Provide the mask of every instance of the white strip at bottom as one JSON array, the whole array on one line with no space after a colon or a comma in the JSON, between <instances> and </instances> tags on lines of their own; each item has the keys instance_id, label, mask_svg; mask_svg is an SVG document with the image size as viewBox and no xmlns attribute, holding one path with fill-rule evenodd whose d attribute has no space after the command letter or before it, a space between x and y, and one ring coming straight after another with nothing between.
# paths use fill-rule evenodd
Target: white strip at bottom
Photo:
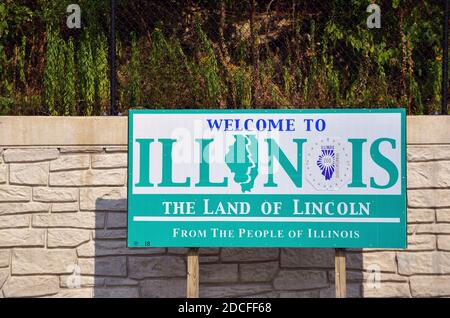
<instances>
[{"instance_id":1,"label":"white strip at bottom","mask_svg":"<svg viewBox=\"0 0 450 318\"><path fill-rule=\"evenodd\" d=\"M322 223L400 223L400 218L378 218L356 217L341 217L343 218L335 217L188 217L184 216L176 217L141 216L140 216L134 216L132 221L141 222L171 222L175 221L190 222L286 222L309 223L315 222Z\"/></svg>"}]
</instances>

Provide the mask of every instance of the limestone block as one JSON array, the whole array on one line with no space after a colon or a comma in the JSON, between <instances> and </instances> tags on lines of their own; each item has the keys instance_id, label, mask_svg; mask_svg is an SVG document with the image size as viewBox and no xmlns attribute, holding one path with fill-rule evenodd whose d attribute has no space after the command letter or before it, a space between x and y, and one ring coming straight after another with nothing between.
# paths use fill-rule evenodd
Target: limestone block
<instances>
[{"instance_id":1,"label":"limestone block","mask_svg":"<svg viewBox=\"0 0 450 318\"><path fill-rule=\"evenodd\" d=\"M7 165L3 164L0 163L0 184L6 183L7 181L7 167L8 169Z\"/></svg>"},{"instance_id":2,"label":"limestone block","mask_svg":"<svg viewBox=\"0 0 450 318\"><path fill-rule=\"evenodd\" d=\"M431 223L435 221L435 210L433 209L408 209L408 214L407 216L408 220L408 224L417 223Z\"/></svg>"},{"instance_id":3,"label":"limestone block","mask_svg":"<svg viewBox=\"0 0 450 318\"><path fill-rule=\"evenodd\" d=\"M9 180L10 178L10 184L19 185L45 185L48 183L49 163L36 163L34 164L11 164L10 167Z\"/></svg>"},{"instance_id":4,"label":"limestone block","mask_svg":"<svg viewBox=\"0 0 450 318\"><path fill-rule=\"evenodd\" d=\"M33 189L33 200L40 202L74 202L78 200L79 194L79 190L74 188L56 188L38 187Z\"/></svg>"},{"instance_id":5,"label":"limestone block","mask_svg":"<svg viewBox=\"0 0 450 318\"><path fill-rule=\"evenodd\" d=\"M450 224L442 223L438 223L436 224L412 224L408 225L407 232L408 230L408 234L414 235L423 234L450 234Z\"/></svg>"},{"instance_id":6,"label":"limestone block","mask_svg":"<svg viewBox=\"0 0 450 318\"><path fill-rule=\"evenodd\" d=\"M436 216L437 222L445 222L450 223L450 209L446 208L448 209L437 209L436 212Z\"/></svg>"},{"instance_id":7,"label":"limestone block","mask_svg":"<svg viewBox=\"0 0 450 318\"><path fill-rule=\"evenodd\" d=\"M216 285L206 285L200 286L200 297L224 298L231 297L239 297L252 296L263 293L272 291L272 286L269 284L254 283L252 284L238 284Z\"/></svg>"},{"instance_id":8,"label":"limestone block","mask_svg":"<svg viewBox=\"0 0 450 318\"><path fill-rule=\"evenodd\" d=\"M186 277L186 264L183 257L171 256L131 256L128 258L129 278L138 279L146 278L167 277Z\"/></svg>"},{"instance_id":9,"label":"limestone block","mask_svg":"<svg viewBox=\"0 0 450 318\"><path fill-rule=\"evenodd\" d=\"M89 229L104 228L104 221L105 217L103 213L79 213L67 213L47 214L33 215L32 222L32 227L43 228L63 227L70 228L82 228Z\"/></svg>"},{"instance_id":10,"label":"limestone block","mask_svg":"<svg viewBox=\"0 0 450 318\"><path fill-rule=\"evenodd\" d=\"M0 216L0 229L9 228L19 228L28 227L30 224L30 216L26 215L8 215L6 216Z\"/></svg>"},{"instance_id":11,"label":"limestone block","mask_svg":"<svg viewBox=\"0 0 450 318\"><path fill-rule=\"evenodd\" d=\"M292 291L280 292L279 294L279 298L319 298L320 296L320 290L316 290L312 291Z\"/></svg>"},{"instance_id":12,"label":"limestone block","mask_svg":"<svg viewBox=\"0 0 450 318\"><path fill-rule=\"evenodd\" d=\"M141 297L152 298L186 298L186 278L183 279L151 279L144 280L140 282ZM199 289L202 290L203 286Z\"/></svg>"},{"instance_id":13,"label":"limestone block","mask_svg":"<svg viewBox=\"0 0 450 318\"><path fill-rule=\"evenodd\" d=\"M290 249L281 249L281 267L284 268L300 267L313 268L334 268L334 249L310 249L312 248L304 249L296 249L292 248Z\"/></svg>"},{"instance_id":14,"label":"limestone block","mask_svg":"<svg viewBox=\"0 0 450 318\"><path fill-rule=\"evenodd\" d=\"M450 146L446 145L432 145L426 146L407 146L407 160L411 162L423 161L438 160L446 160L450 159Z\"/></svg>"},{"instance_id":15,"label":"limestone block","mask_svg":"<svg viewBox=\"0 0 450 318\"><path fill-rule=\"evenodd\" d=\"M267 261L274 260L278 259L279 249L273 248L223 248L221 251L221 260L225 262L253 261Z\"/></svg>"},{"instance_id":16,"label":"limestone block","mask_svg":"<svg viewBox=\"0 0 450 318\"><path fill-rule=\"evenodd\" d=\"M397 258L398 260L398 272L403 275L424 274L450 274L450 252L439 252L398 252Z\"/></svg>"},{"instance_id":17,"label":"limestone block","mask_svg":"<svg viewBox=\"0 0 450 318\"><path fill-rule=\"evenodd\" d=\"M303 270L281 270L273 282L275 289L280 290L301 290L328 287L327 276L327 271Z\"/></svg>"},{"instance_id":18,"label":"limestone block","mask_svg":"<svg viewBox=\"0 0 450 318\"><path fill-rule=\"evenodd\" d=\"M448 251L450 251L450 235L438 235L437 240L437 246L439 250Z\"/></svg>"},{"instance_id":19,"label":"limestone block","mask_svg":"<svg viewBox=\"0 0 450 318\"><path fill-rule=\"evenodd\" d=\"M405 298L406 297L411 297L409 286L407 282L402 283L396 282L382 282L379 284L379 288L371 288L367 285L363 285L363 297L384 297L388 298L399 297Z\"/></svg>"},{"instance_id":20,"label":"limestone block","mask_svg":"<svg viewBox=\"0 0 450 318\"><path fill-rule=\"evenodd\" d=\"M49 182L51 186L121 186L125 185L126 179L126 169L115 169L111 170L79 170L56 172L51 172L50 175L50 182Z\"/></svg>"},{"instance_id":21,"label":"limestone block","mask_svg":"<svg viewBox=\"0 0 450 318\"><path fill-rule=\"evenodd\" d=\"M64 289L60 289L57 294L51 296L49 297L60 298L92 298L93 290L92 288L75 288L71 289L65 288Z\"/></svg>"},{"instance_id":22,"label":"limestone block","mask_svg":"<svg viewBox=\"0 0 450 318\"><path fill-rule=\"evenodd\" d=\"M97 169L120 168L126 168L127 166L127 153L115 153L113 154L93 154L91 160L92 168Z\"/></svg>"},{"instance_id":23,"label":"limestone block","mask_svg":"<svg viewBox=\"0 0 450 318\"><path fill-rule=\"evenodd\" d=\"M435 250L436 248L436 236L434 235L430 235L422 234L420 235L408 235L408 245L407 249L410 251L418 251Z\"/></svg>"},{"instance_id":24,"label":"limestone block","mask_svg":"<svg viewBox=\"0 0 450 318\"><path fill-rule=\"evenodd\" d=\"M127 226L127 214L125 213L108 213L107 220L107 228L109 229L126 228Z\"/></svg>"},{"instance_id":25,"label":"limestone block","mask_svg":"<svg viewBox=\"0 0 450 318\"><path fill-rule=\"evenodd\" d=\"M272 262L257 263L241 264L239 265L240 269L241 279L244 282L269 282L273 280L278 271L279 267L279 263L276 261L270 261Z\"/></svg>"},{"instance_id":26,"label":"limestone block","mask_svg":"<svg viewBox=\"0 0 450 318\"><path fill-rule=\"evenodd\" d=\"M90 160L89 155L83 155L77 154L79 155L63 155L61 156L56 160L50 162L50 171L78 170L87 169L90 167Z\"/></svg>"},{"instance_id":27,"label":"limestone block","mask_svg":"<svg viewBox=\"0 0 450 318\"><path fill-rule=\"evenodd\" d=\"M75 247L80 245L90 240L91 232L90 230L72 229L49 229L47 236L47 246L51 248L62 247Z\"/></svg>"},{"instance_id":28,"label":"limestone block","mask_svg":"<svg viewBox=\"0 0 450 318\"><path fill-rule=\"evenodd\" d=\"M84 276L80 275L75 283L79 283L79 287L89 287L104 286L105 280L105 278L103 278L95 276ZM66 275L60 275L60 287L65 288L74 288L74 274L68 274L70 275L65 274ZM75 287L77 289L79 288Z\"/></svg>"},{"instance_id":29,"label":"limestone block","mask_svg":"<svg viewBox=\"0 0 450 318\"><path fill-rule=\"evenodd\" d=\"M110 230L97 230L93 231L93 238L96 239L126 239L127 237L127 230L123 229L115 230L108 229Z\"/></svg>"},{"instance_id":30,"label":"limestone block","mask_svg":"<svg viewBox=\"0 0 450 318\"><path fill-rule=\"evenodd\" d=\"M127 190L124 186L120 188L84 188L80 189L80 206L81 210L96 211L127 211Z\"/></svg>"},{"instance_id":31,"label":"limestone block","mask_svg":"<svg viewBox=\"0 0 450 318\"><path fill-rule=\"evenodd\" d=\"M9 268L0 268L0 295L1 293L1 289L4 284L9 277L10 276L10 272ZM1 296L0 298L2 298Z\"/></svg>"},{"instance_id":32,"label":"limestone block","mask_svg":"<svg viewBox=\"0 0 450 318\"><path fill-rule=\"evenodd\" d=\"M126 256L113 256L111 257L82 258L78 259L78 266L80 267L82 276L83 275L108 276L126 277L127 275Z\"/></svg>"},{"instance_id":33,"label":"limestone block","mask_svg":"<svg viewBox=\"0 0 450 318\"><path fill-rule=\"evenodd\" d=\"M434 207L446 207L450 206L450 189L422 189L418 190L408 190L408 207L427 207L429 208Z\"/></svg>"},{"instance_id":34,"label":"limestone block","mask_svg":"<svg viewBox=\"0 0 450 318\"><path fill-rule=\"evenodd\" d=\"M7 280L2 289L5 297L30 297L47 296L55 294L59 292L58 278L55 276L12 276Z\"/></svg>"},{"instance_id":35,"label":"limestone block","mask_svg":"<svg viewBox=\"0 0 450 318\"><path fill-rule=\"evenodd\" d=\"M200 268L200 283L216 283L237 282L238 280L238 264L203 264Z\"/></svg>"},{"instance_id":36,"label":"limestone block","mask_svg":"<svg viewBox=\"0 0 450 318\"><path fill-rule=\"evenodd\" d=\"M360 284L347 284L347 298L358 298L362 296L361 288L362 290L362 288ZM334 284L327 288L321 289L320 289L319 293L319 297L322 298L335 298L336 292L335 294L336 288Z\"/></svg>"},{"instance_id":37,"label":"limestone block","mask_svg":"<svg viewBox=\"0 0 450 318\"><path fill-rule=\"evenodd\" d=\"M2 250L4 249L0 250L0 268L7 267L9 266L10 258L10 251L8 250Z\"/></svg>"},{"instance_id":38,"label":"limestone block","mask_svg":"<svg viewBox=\"0 0 450 318\"><path fill-rule=\"evenodd\" d=\"M137 286L139 283L139 281L127 278L113 277L109 277L105 279L105 285L108 286Z\"/></svg>"},{"instance_id":39,"label":"limestone block","mask_svg":"<svg viewBox=\"0 0 450 318\"><path fill-rule=\"evenodd\" d=\"M27 229L4 229L0 230L0 247L40 247L44 246L45 242L45 230Z\"/></svg>"},{"instance_id":40,"label":"limestone block","mask_svg":"<svg viewBox=\"0 0 450 318\"><path fill-rule=\"evenodd\" d=\"M76 259L76 255L75 250L65 249L15 249L12 254L12 275L37 274L62 274L71 273Z\"/></svg>"},{"instance_id":41,"label":"limestone block","mask_svg":"<svg viewBox=\"0 0 450 318\"><path fill-rule=\"evenodd\" d=\"M49 212L50 208L50 204L44 203L32 202L28 202L26 203L0 203L0 215L15 214L40 213L42 213Z\"/></svg>"},{"instance_id":42,"label":"limestone block","mask_svg":"<svg viewBox=\"0 0 450 318\"><path fill-rule=\"evenodd\" d=\"M427 162L408 163L408 172L407 185L408 189L417 188L445 188L450 186L450 161L431 161Z\"/></svg>"},{"instance_id":43,"label":"limestone block","mask_svg":"<svg viewBox=\"0 0 450 318\"><path fill-rule=\"evenodd\" d=\"M95 288L94 291L94 297L97 298L138 298L139 296L139 289L136 287L111 287L107 288L103 287L104 288Z\"/></svg>"},{"instance_id":44,"label":"limestone block","mask_svg":"<svg viewBox=\"0 0 450 318\"><path fill-rule=\"evenodd\" d=\"M15 162L13 163L30 162L35 162L51 160L56 159L59 155L59 151L55 148L41 148L37 149L6 149L3 154L4 161L8 163Z\"/></svg>"},{"instance_id":45,"label":"limestone block","mask_svg":"<svg viewBox=\"0 0 450 318\"><path fill-rule=\"evenodd\" d=\"M16 186L0 185L0 202L25 202L30 200L31 198L31 188L25 187Z\"/></svg>"},{"instance_id":46,"label":"limestone block","mask_svg":"<svg viewBox=\"0 0 450 318\"><path fill-rule=\"evenodd\" d=\"M410 278L411 293L413 297L450 297L450 276L414 276Z\"/></svg>"},{"instance_id":47,"label":"limestone block","mask_svg":"<svg viewBox=\"0 0 450 318\"><path fill-rule=\"evenodd\" d=\"M79 203L77 202L70 202L66 203L53 203L51 206L51 212L54 213L58 213L77 212L79 209Z\"/></svg>"},{"instance_id":48,"label":"limestone block","mask_svg":"<svg viewBox=\"0 0 450 318\"><path fill-rule=\"evenodd\" d=\"M363 265L365 269L374 264L379 265L381 272L396 272L397 268L396 257L396 252L392 251L393 252L371 252L363 254Z\"/></svg>"}]
</instances>

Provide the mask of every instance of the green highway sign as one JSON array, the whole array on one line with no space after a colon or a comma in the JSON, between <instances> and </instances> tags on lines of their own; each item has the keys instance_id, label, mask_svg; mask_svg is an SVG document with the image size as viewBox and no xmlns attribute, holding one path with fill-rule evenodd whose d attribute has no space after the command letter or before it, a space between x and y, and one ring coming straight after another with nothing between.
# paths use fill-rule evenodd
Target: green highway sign
<instances>
[{"instance_id":1,"label":"green highway sign","mask_svg":"<svg viewBox=\"0 0 450 318\"><path fill-rule=\"evenodd\" d=\"M356 248L406 248L406 118L404 109L310 109L298 110L129 110L128 163L128 247L301 247Z\"/></svg>"}]
</instances>

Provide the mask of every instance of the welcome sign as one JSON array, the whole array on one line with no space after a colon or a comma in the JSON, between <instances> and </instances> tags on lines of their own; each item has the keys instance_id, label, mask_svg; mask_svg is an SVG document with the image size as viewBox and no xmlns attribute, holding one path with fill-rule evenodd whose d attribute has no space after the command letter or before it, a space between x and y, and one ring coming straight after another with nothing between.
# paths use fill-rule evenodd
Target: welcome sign
<instances>
[{"instance_id":1,"label":"welcome sign","mask_svg":"<svg viewBox=\"0 0 450 318\"><path fill-rule=\"evenodd\" d=\"M378 110L191 110L130 110L129 117L128 225L128 247L293 247L406 248L406 202L405 111L401 109Z\"/></svg>"}]
</instances>

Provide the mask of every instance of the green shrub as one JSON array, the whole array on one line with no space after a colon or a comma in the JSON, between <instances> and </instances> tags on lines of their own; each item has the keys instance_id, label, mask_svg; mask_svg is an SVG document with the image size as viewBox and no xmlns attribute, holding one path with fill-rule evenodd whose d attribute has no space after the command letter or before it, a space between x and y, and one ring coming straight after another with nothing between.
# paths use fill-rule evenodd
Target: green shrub
<instances>
[{"instance_id":1,"label":"green shrub","mask_svg":"<svg viewBox=\"0 0 450 318\"><path fill-rule=\"evenodd\" d=\"M63 95L64 115L67 116L71 115L72 116L77 115L76 82L75 56L73 39L71 38L66 42L65 53L65 79L63 91Z\"/></svg>"},{"instance_id":2,"label":"green shrub","mask_svg":"<svg viewBox=\"0 0 450 318\"><path fill-rule=\"evenodd\" d=\"M84 115L89 116L93 115L94 111L95 95L95 80L96 76L95 73L96 71L91 43L91 37L88 31L85 31L82 37L79 53L78 60L79 66L79 70L80 90L82 102L83 109L82 111Z\"/></svg>"},{"instance_id":3,"label":"green shrub","mask_svg":"<svg viewBox=\"0 0 450 318\"><path fill-rule=\"evenodd\" d=\"M59 82L61 74L59 72L61 63L64 63L60 59L60 54L61 40L58 30L50 26L47 35L46 63L45 67L44 78L44 103L46 107L47 111L49 115L58 115L57 107L58 99Z\"/></svg>"}]
</instances>

